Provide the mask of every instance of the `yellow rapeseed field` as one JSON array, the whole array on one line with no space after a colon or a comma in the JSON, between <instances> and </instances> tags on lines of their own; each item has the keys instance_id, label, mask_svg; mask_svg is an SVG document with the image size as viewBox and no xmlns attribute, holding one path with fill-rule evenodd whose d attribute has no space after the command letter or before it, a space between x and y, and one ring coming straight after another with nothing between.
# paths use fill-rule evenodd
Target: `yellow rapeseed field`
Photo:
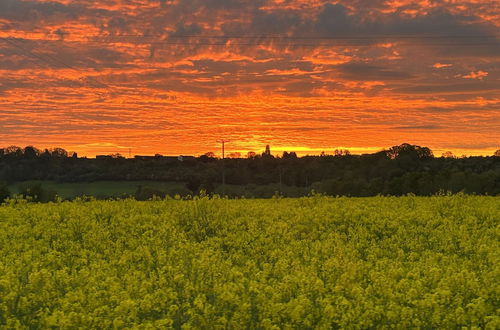
<instances>
[{"instance_id":1,"label":"yellow rapeseed field","mask_svg":"<svg viewBox=\"0 0 500 330\"><path fill-rule=\"evenodd\" d=\"M82 328L87 329L124 328L229 329L434 328L474 327L492 329L500 329L500 282L499 253L500 197L456 196L415 197L336 198L319 196L298 199L236 200L204 197L186 201L173 199L145 202L131 200L109 201L78 201L43 204L31 204L21 200L12 200L0 207L0 328Z\"/></svg>"}]
</instances>

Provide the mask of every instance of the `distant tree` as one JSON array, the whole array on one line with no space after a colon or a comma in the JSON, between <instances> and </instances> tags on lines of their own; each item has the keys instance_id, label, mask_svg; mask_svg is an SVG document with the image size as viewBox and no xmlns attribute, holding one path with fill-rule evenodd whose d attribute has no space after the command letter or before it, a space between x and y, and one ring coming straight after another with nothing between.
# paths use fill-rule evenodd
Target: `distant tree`
<instances>
[{"instance_id":1,"label":"distant tree","mask_svg":"<svg viewBox=\"0 0 500 330\"><path fill-rule=\"evenodd\" d=\"M451 151L447 151L443 153L442 156L444 158L456 158L456 157Z\"/></svg>"},{"instance_id":2,"label":"distant tree","mask_svg":"<svg viewBox=\"0 0 500 330\"><path fill-rule=\"evenodd\" d=\"M15 146L10 146L4 149L4 153L5 155L16 156L14 157L20 156L23 154L23 150L19 147Z\"/></svg>"},{"instance_id":3,"label":"distant tree","mask_svg":"<svg viewBox=\"0 0 500 330\"><path fill-rule=\"evenodd\" d=\"M239 158L241 157L241 153L237 152L233 152L233 153L228 154L227 158Z\"/></svg>"},{"instance_id":4,"label":"distant tree","mask_svg":"<svg viewBox=\"0 0 500 330\"><path fill-rule=\"evenodd\" d=\"M66 158L68 157L68 153L65 149L61 148L55 148L51 150L50 149L50 153L52 157L61 158Z\"/></svg>"},{"instance_id":5,"label":"distant tree","mask_svg":"<svg viewBox=\"0 0 500 330\"><path fill-rule=\"evenodd\" d=\"M394 159L404 156L417 159L433 157L433 153L429 148L425 147L421 147L416 145L412 145L407 143L403 143L403 144L396 146L391 147L386 153L389 158Z\"/></svg>"},{"instance_id":6,"label":"distant tree","mask_svg":"<svg viewBox=\"0 0 500 330\"><path fill-rule=\"evenodd\" d=\"M297 159L297 154L295 152L291 152L289 153L285 151L286 152L283 152L282 158L285 159Z\"/></svg>"},{"instance_id":7,"label":"distant tree","mask_svg":"<svg viewBox=\"0 0 500 330\"><path fill-rule=\"evenodd\" d=\"M45 150L41 153L40 157L41 155L41 157L46 159L51 157L51 152L47 149L43 149Z\"/></svg>"},{"instance_id":8,"label":"distant tree","mask_svg":"<svg viewBox=\"0 0 500 330\"><path fill-rule=\"evenodd\" d=\"M498 157L500 157L500 149L496 150L494 154L493 155L493 156Z\"/></svg>"},{"instance_id":9,"label":"distant tree","mask_svg":"<svg viewBox=\"0 0 500 330\"><path fill-rule=\"evenodd\" d=\"M347 156L351 154L349 150L345 149L336 149L334 152L334 156L338 157L339 156Z\"/></svg>"},{"instance_id":10,"label":"distant tree","mask_svg":"<svg viewBox=\"0 0 500 330\"><path fill-rule=\"evenodd\" d=\"M208 163L216 161L216 158L214 153L212 152L207 152L199 157L200 161L202 161L204 163Z\"/></svg>"},{"instance_id":11,"label":"distant tree","mask_svg":"<svg viewBox=\"0 0 500 330\"><path fill-rule=\"evenodd\" d=\"M32 146L29 146L25 147L23 152L24 156L24 157L29 158L34 158L38 157L41 153L42 152L38 149Z\"/></svg>"},{"instance_id":12,"label":"distant tree","mask_svg":"<svg viewBox=\"0 0 500 330\"><path fill-rule=\"evenodd\" d=\"M203 155L209 158L215 158L215 153L213 152L208 152Z\"/></svg>"},{"instance_id":13,"label":"distant tree","mask_svg":"<svg viewBox=\"0 0 500 330\"><path fill-rule=\"evenodd\" d=\"M247 153L247 158L251 159L256 157L257 155L255 152L251 151Z\"/></svg>"},{"instance_id":14,"label":"distant tree","mask_svg":"<svg viewBox=\"0 0 500 330\"><path fill-rule=\"evenodd\" d=\"M114 159L122 159L124 158L123 155L122 155L119 153L113 153L115 154L110 154L109 156Z\"/></svg>"}]
</instances>

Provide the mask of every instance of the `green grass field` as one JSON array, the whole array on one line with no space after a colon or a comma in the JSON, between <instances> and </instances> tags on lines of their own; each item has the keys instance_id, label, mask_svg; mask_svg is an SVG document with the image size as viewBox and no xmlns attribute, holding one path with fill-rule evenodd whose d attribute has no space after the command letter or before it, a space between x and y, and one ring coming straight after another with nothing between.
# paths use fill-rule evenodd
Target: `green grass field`
<instances>
[{"instance_id":1,"label":"green grass field","mask_svg":"<svg viewBox=\"0 0 500 330\"><path fill-rule=\"evenodd\" d=\"M142 186L144 198L157 193L161 196L167 195L172 197L176 195L186 196L193 194L190 190L186 188L186 184L181 182L134 181L100 181L85 183L60 183L52 181L25 181L11 184L7 186L12 195L20 194L25 187L31 187L36 185L40 185L44 192L45 197L52 201L56 195L64 199L73 199L77 197L88 196L92 196L98 199L121 198L128 196L134 196ZM259 185L226 185L224 189L220 184L215 187L215 193L221 195L236 197L255 198L271 198L281 190L281 194L288 197L298 197L310 195L310 188L302 187L295 187L277 184Z\"/></svg>"},{"instance_id":2,"label":"green grass field","mask_svg":"<svg viewBox=\"0 0 500 330\"><path fill-rule=\"evenodd\" d=\"M297 199L235 200L201 198L189 201L173 200L142 202L131 200L33 204L12 200L0 208L0 328L26 328L101 329L111 328L246 329L419 328L473 328L500 329L500 286L499 245L500 197L458 196L417 197L335 198L317 196Z\"/></svg>"},{"instance_id":3,"label":"green grass field","mask_svg":"<svg viewBox=\"0 0 500 330\"><path fill-rule=\"evenodd\" d=\"M65 199L72 199L81 196L93 196L97 198L108 198L121 197L125 195L133 196L139 186L150 188L165 192L173 197L176 194L188 194L189 192L183 183L169 182L141 181L101 181L85 183L60 183L52 181L24 181L9 185L8 188L13 194L18 194L24 186L30 186L40 184L44 190L52 192Z\"/></svg>"}]
</instances>

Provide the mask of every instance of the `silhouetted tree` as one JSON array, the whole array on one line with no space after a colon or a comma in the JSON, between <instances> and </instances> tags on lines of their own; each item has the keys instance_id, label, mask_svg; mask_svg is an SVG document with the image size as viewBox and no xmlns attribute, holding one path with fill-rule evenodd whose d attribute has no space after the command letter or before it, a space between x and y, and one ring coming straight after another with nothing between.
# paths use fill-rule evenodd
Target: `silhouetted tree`
<instances>
[{"instance_id":1,"label":"silhouetted tree","mask_svg":"<svg viewBox=\"0 0 500 330\"><path fill-rule=\"evenodd\" d=\"M209 158L215 158L215 153L213 152L208 152L203 155L204 156L205 156Z\"/></svg>"},{"instance_id":2,"label":"silhouetted tree","mask_svg":"<svg viewBox=\"0 0 500 330\"><path fill-rule=\"evenodd\" d=\"M284 153L283 151L282 159L297 159L297 154L295 152L291 152L289 153L285 151Z\"/></svg>"},{"instance_id":3,"label":"silhouetted tree","mask_svg":"<svg viewBox=\"0 0 500 330\"><path fill-rule=\"evenodd\" d=\"M433 157L433 153L429 148L412 145L407 143L403 143L403 144L396 146L391 147L386 153L389 158L394 159L404 156L416 159Z\"/></svg>"},{"instance_id":4,"label":"silhouetted tree","mask_svg":"<svg viewBox=\"0 0 500 330\"><path fill-rule=\"evenodd\" d=\"M32 146L27 146L26 148L25 146L23 153L25 158L30 158L32 159L38 157L41 153L42 152L38 149Z\"/></svg>"},{"instance_id":5,"label":"silhouetted tree","mask_svg":"<svg viewBox=\"0 0 500 330\"><path fill-rule=\"evenodd\" d=\"M451 151L447 151L443 153L442 156L444 158L456 158L456 157Z\"/></svg>"},{"instance_id":6,"label":"silhouetted tree","mask_svg":"<svg viewBox=\"0 0 500 330\"><path fill-rule=\"evenodd\" d=\"M349 150L345 149L336 149L334 152L334 156L347 156L351 154Z\"/></svg>"},{"instance_id":7,"label":"silhouetted tree","mask_svg":"<svg viewBox=\"0 0 500 330\"><path fill-rule=\"evenodd\" d=\"M43 158L47 159L51 157L51 153L48 149L44 149L44 150L40 156Z\"/></svg>"},{"instance_id":8,"label":"silhouetted tree","mask_svg":"<svg viewBox=\"0 0 500 330\"><path fill-rule=\"evenodd\" d=\"M229 154L228 153L227 158L240 158L241 156L242 155L238 152L234 152Z\"/></svg>"},{"instance_id":9,"label":"silhouetted tree","mask_svg":"<svg viewBox=\"0 0 500 330\"><path fill-rule=\"evenodd\" d=\"M109 156L114 159L122 159L124 158L123 155L122 155L119 153L113 153L115 154L110 154ZM158 158L156 155L154 156Z\"/></svg>"},{"instance_id":10,"label":"silhouetted tree","mask_svg":"<svg viewBox=\"0 0 500 330\"><path fill-rule=\"evenodd\" d=\"M214 153L212 152L207 152L199 157L200 160L205 163L212 162L217 160Z\"/></svg>"},{"instance_id":11,"label":"silhouetted tree","mask_svg":"<svg viewBox=\"0 0 500 330\"><path fill-rule=\"evenodd\" d=\"M15 146L10 146L4 149L4 153L6 156L17 157L21 156L23 154L23 150L19 147Z\"/></svg>"},{"instance_id":12,"label":"silhouetted tree","mask_svg":"<svg viewBox=\"0 0 500 330\"><path fill-rule=\"evenodd\" d=\"M50 153L52 157L61 158L66 158L68 157L68 153L65 149L61 148L55 148L51 150L50 149Z\"/></svg>"},{"instance_id":13,"label":"silhouetted tree","mask_svg":"<svg viewBox=\"0 0 500 330\"><path fill-rule=\"evenodd\" d=\"M257 155L255 152L251 151L247 153L247 158L251 159L256 157Z\"/></svg>"}]
</instances>

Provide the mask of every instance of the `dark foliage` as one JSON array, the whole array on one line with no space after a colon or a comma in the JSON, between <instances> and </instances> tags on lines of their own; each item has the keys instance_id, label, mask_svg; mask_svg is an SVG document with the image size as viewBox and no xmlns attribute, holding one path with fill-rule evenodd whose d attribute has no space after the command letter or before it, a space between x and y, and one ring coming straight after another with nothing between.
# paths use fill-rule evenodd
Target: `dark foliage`
<instances>
[{"instance_id":1,"label":"dark foliage","mask_svg":"<svg viewBox=\"0 0 500 330\"><path fill-rule=\"evenodd\" d=\"M150 200L156 197L161 198L163 198L168 194L165 192L154 188L148 187L139 186L134 195L135 200L143 201Z\"/></svg>"},{"instance_id":2,"label":"dark foliage","mask_svg":"<svg viewBox=\"0 0 500 330\"><path fill-rule=\"evenodd\" d=\"M36 202L47 202L54 201L57 196L55 192L47 189L43 188L41 184L37 183L29 184L21 185L20 190L20 194L24 197Z\"/></svg>"},{"instance_id":3,"label":"dark foliage","mask_svg":"<svg viewBox=\"0 0 500 330\"><path fill-rule=\"evenodd\" d=\"M287 187L296 187L303 191L313 190L331 195L370 196L379 194L388 195L400 195L411 193L418 195L429 195L444 191L496 195L500 194L500 158L497 154L489 157L466 157L462 158L446 157L435 158L430 149L408 144L403 144L374 154L360 155L352 155L343 151L336 151L334 155L309 156L298 158L295 153L284 153L282 157L274 157L269 153L260 154L253 153L247 158L224 159L226 183L233 186L257 187L275 185L278 191ZM86 182L106 180L127 181L145 180L182 182L193 193L203 190L209 193L218 192L221 181L222 161L211 155L205 155L198 158L190 157L138 157L134 159L126 159L122 157L101 157L97 159L79 158L59 148L41 151L33 147L20 148L14 146L0 149L0 181L13 182L32 180L51 180L61 182ZM147 199L163 193L145 187L136 194L139 199ZM38 187L30 187L30 191L24 193L46 199L52 197L49 192L32 193Z\"/></svg>"},{"instance_id":4,"label":"dark foliage","mask_svg":"<svg viewBox=\"0 0 500 330\"><path fill-rule=\"evenodd\" d=\"M6 184L2 183L0 183L0 204L6 199L9 197L10 197L10 192Z\"/></svg>"}]
</instances>

